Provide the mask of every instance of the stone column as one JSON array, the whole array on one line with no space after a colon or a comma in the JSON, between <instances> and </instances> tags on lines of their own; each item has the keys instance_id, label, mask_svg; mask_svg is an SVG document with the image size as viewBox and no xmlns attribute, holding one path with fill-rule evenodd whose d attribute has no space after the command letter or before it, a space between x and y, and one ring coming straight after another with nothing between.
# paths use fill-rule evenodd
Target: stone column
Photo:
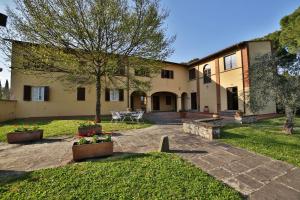
<instances>
[{"instance_id":1,"label":"stone column","mask_svg":"<svg viewBox=\"0 0 300 200\"><path fill-rule=\"evenodd\" d=\"M177 99L177 112L179 112L182 108L181 101L182 103L181 96L178 96Z\"/></svg>"}]
</instances>

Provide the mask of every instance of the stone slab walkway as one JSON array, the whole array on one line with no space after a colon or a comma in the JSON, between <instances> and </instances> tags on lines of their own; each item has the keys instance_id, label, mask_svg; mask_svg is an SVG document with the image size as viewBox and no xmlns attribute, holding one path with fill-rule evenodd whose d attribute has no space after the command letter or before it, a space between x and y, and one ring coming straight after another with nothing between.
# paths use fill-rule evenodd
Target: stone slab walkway
<instances>
[{"instance_id":1,"label":"stone slab walkway","mask_svg":"<svg viewBox=\"0 0 300 200\"><path fill-rule=\"evenodd\" d=\"M171 152L176 153L193 164L200 168L204 171L227 184L251 199L259 200L260 199L300 199L300 169L284 162L279 161L260 155L255 154L239 148L217 142L211 142L204 140L198 136L183 133L181 125L157 125L144 129L125 132L115 138L116 144L116 151L125 152L144 152L155 151L158 149L161 136L165 135L169 135L170 146Z\"/></svg>"},{"instance_id":2,"label":"stone slab walkway","mask_svg":"<svg viewBox=\"0 0 300 200\"><path fill-rule=\"evenodd\" d=\"M251 199L300 199L300 169L284 162L278 161L218 142L210 142L202 139L198 136L183 133L181 129L182 125L155 125L148 128L122 132L117 134L112 138L115 142L115 152L130 153L141 153L155 151L158 149L161 136L165 135L169 136L171 152L176 153L182 157L213 176L227 184ZM71 149L74 138L52 138L39 143L24 145L18 145L0 144L0 178L11 172L15 173L39 169L64 165L70 162L72 158Z\"/></svg>"}]
</instances>

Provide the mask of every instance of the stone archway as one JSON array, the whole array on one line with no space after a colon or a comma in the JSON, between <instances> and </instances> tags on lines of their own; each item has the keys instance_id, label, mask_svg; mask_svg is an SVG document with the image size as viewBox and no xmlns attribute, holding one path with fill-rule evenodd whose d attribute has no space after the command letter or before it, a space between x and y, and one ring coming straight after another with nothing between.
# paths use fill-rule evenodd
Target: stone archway
<instances>
[{"instance_id":1,"label":"stone archway","mask_svg":"<svg viewBox=\"0 0 300 200\"><path fill-rule=\"evenodd\" d=\"M151 95L151 97L152 111L157 112L176 112L177 110L177 96L175 93L167 92L157 92Z\"/></svg>"},{"instance_id":2,"label":"stone archway","mask_svg":"<svg viewBox=\"0 0 300 200\"><path fill-rule=\"evenodd\" d=\"M186 111L188 110L188 96L186 92L183 92L181 95L181 110Z\"/></svg>"},{"instance_id":3,"label":"stone archway","mask_svg":"<svg viewBox=\"0 0 300 200\"><path fill-rule=\"evenodd\" d=\"M139 111L141 110L146 111L147 103L147 96L145 92L141 91L136 91L132 92L130 97L131 107L132 111Z\"/></svg>"}]
</instances>

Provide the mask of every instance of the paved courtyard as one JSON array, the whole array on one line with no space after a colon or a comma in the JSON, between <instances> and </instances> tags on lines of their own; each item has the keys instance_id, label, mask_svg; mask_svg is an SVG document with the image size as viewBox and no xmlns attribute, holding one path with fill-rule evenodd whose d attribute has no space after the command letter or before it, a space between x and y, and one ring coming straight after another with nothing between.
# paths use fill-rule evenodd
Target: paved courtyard
<instances>
[{"instance_id":1,"label":"paved courtyard","mask_svg":"<svg viewBox=\"0 0 300 200\"><path fill-rule=\"evenodd\" d=\"M300 199L300 169L284 162L278 161L237 148L217 142L211 142L201 139L199 136L186 134L182 132L181 125L155 125L150 128L127 131L117 134L112 138L115 142L115 152L126 153L141 153L158 150L160 137L164 135L169 135L171 152L176 153L203 170L237 190L251 199ZM25 145L18 145L0 144L0 178L4 178L5 176L43 168L60 166L69 163L72 159L71 148L74 138L63 138L57 139L53 138L37 143Z\"/></svg>"}]
</instances>

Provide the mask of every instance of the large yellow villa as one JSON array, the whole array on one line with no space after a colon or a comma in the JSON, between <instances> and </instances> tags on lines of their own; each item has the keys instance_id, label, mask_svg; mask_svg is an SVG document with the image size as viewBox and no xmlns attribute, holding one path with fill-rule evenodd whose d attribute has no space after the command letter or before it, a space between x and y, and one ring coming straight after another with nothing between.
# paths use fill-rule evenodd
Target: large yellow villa
<instances>
[{"instance_id":1,"label":"large yellow villa","mask_svg":"<svg viewBox=\"0 0 300 200\"><path fill-rule=\"evenodd\" d=\"M183 110L198 112L218 113L222 111L233 110L240 110L247 115L252 114L246 105L246 93L251 86L249 78L249 70L255 61L256 57L263 54L271 53L271 41L244 41L212 54L189 64L182 64L166 62L166 65L157 76L151 79L151 90L147 91L136 91L119 89L107 86L102 96L102 114L107 115L112 111L123 111L129 108L136 110L141 109L147 112L162 112L171 111L176 112ZM64 87L63 83L57 81L53 81L45 76L41 77L22 73L17 70L11 70L11 99L14 100L14 118L45 117L68 116L90 116L95 114L95 86L91 85L78 87ZM12 55L12 69L16 65L24 64L16 58L23 55L18 46L24 43L14 41ZM259 114L265 114L276 113L276 106L275 102L269 102L269 105L264 108Z\"/></svg>"}]
</instances>

